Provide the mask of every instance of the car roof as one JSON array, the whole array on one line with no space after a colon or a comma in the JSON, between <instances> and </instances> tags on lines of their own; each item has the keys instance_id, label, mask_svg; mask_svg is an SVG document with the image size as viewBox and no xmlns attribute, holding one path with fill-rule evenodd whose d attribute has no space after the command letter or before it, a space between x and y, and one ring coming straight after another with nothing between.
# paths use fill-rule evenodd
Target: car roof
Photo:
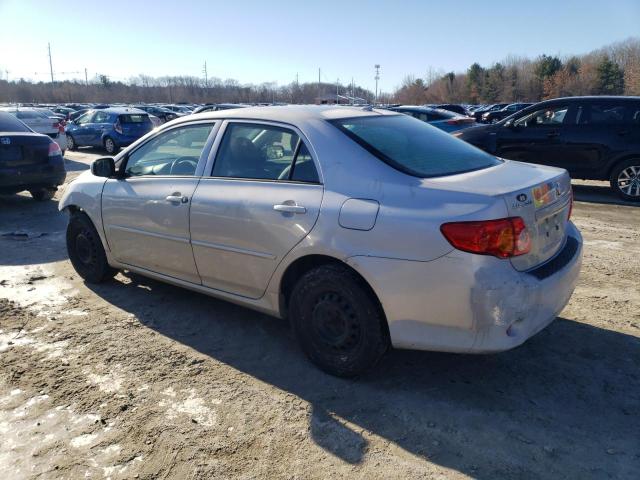
<instances>
[{"instance_id":1,"label":"car roof","mask_svg":"<svg viewBox=\"0 0 640 480\"><path fill-rule=\"evenodd\" d=\"M176 122L183 122L202 119L234 119L276 121L293 124L309 122L315 120L330 120L343 118L366 117L371 117L385 115L399 115L399 113L383 109L377 109L370 107L326 106L310 106L289 105L287 106L265 106L231 109L193 114L173 121Z\"/></svg>"},{"instance_id":2,"label":"car roof","mask_svg":"<svg viewBox=\"0 0 640 480\"><path fill-rule=\"evenodd\" d=\"M101 111L109 113L118 114L124 114L131 113L140 114L144 114L148 113L136 107L109 107L111 108L101 109L100 109L96 111Z\"/></svg>"},{"instance_id":3,"label":"car roof","mask_svg":"<svg viewBox=\"0 0 640 480\"><path fill-rule=\"evenodd\" d=\"M541 103L546 103L558 101L567 102L574 102L587 100L594 101L608 101L617 100L638 101L640 100L640 96L625 96L603 95L596 96L583 96L561 97L542 101Z\"/></svg>"}]
</instances>

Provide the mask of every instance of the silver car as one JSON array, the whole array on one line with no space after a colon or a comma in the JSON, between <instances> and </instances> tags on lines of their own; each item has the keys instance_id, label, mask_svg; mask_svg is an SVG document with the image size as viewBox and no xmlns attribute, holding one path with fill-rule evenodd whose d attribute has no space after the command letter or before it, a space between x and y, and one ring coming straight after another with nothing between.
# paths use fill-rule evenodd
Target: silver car
<instances>
[{"instance_id":1,"label":"silver car","mask_svg":"<svg viewBox=\"0 0 640 480\"><path fill-rule=\"evenodd\" d=\"M582 258L582 236L569 220L572 204L570 178L565 170L498 159L417 119L369 107L252 107L192 115L177 119L146 135L114 158L99 159L66 190L59 207L71 214L66 238L70 260L78 273L89 282L102 282L124 269L240 304L279 317L288 317L303 350L315 364L330 374L355 376L375 364L389 347L474 353L497 352L515 347L548 325L565 306L576 285Z\"/></svg>"}]
</instances>

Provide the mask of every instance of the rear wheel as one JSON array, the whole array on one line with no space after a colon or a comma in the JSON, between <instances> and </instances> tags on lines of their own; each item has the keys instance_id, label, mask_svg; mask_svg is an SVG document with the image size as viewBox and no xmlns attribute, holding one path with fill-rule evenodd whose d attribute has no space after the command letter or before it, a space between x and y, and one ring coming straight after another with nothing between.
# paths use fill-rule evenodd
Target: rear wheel
<instances>
[{"instance_id":1,"label":"rear wheel","mask_svg":"<svg viewBox=\"0 0 640 480\"><path fill-rule=\"evenodd\" d=\"M104 147L107 153L111 155L115 154L117 152L118 148L114 140L109 137L106 137L104 141Z\"/></svg>"},{"instance_id":2,"label":"rear wheel","mask_svg":"<svg viewBox=\"0 0 640 480\"><path fill-rule=\"evenodd\" d=\"M67 149L71 151L75 150L77 147L77 146L74 139L72 135L67 134Z\"/></svg>"},{"instance_id":3,"label":"rear wheel","mask_svg":"<svg viewBox=\"0 0 640 480\"><path fill-rule=\"evenodd\" d=\"M353 377L371 368L378 362L389 347L389 340L381 307L363 282L355 273L345 266L336 264L320 266L308 272L301 277L293 289L290 302L290 315L295 334L302 348L311 361L324 371L330 374L343 377Z\"/></svg>"},{"instance_id":4,"label":"rear wheel","mask_svg":"<svg viewBox=\"0 0 640 480\"><path fill-rule=\"evenodd\" d=\"M67 229L66 240L69 257L73 266L76 271L82 278L91 283L101 283L115 276L117 271L108 265L105 252L98 234L90 219L84 213L76 213L71 216Z\"/></svg>"},{"instance_id":5,"label":"rear wheel","mask_svg":"<svg viewBox=\"0 0 640 480\"><path fill-rule=\"evenodd\" d=\"M37 189L29 191L34 200L39 201L46 201L51 200L54 196L56 190L51 188L40 188L42 189Z\"/></svg>"},{"instance_id":6,"label":"rear wheel","mask_svg":"<svg viewBox=\"0 0 640 480\"><path fill-rule=\"evenodd\" d=\"M612 172L610 179L611 188L622 198L629 201L640 202L640 158L623 161L615 166Z\"/></svg>"}]
</instances>

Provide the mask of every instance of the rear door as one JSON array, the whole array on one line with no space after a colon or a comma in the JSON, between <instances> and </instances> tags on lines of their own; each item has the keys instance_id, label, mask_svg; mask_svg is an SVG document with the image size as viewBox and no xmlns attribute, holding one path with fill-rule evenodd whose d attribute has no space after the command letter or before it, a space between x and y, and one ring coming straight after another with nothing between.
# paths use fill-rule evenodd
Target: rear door
<instances>
[{"instance_id":1,"label":"rear door","mask_svg":"<svg viewBox=\"0 0 640 480\"><path fill-rule=\"evenodd\" d=\"M90 140L91 142L91 127L94 116L99 112L90 111L77 118L74 122L75 127L70 132L77 145L91 145Z\"/></svg>"},{"instance_id":2,"label":"rear door","mask_svg":"<svg viewBox=\"0 0 640 480\"><path fill-rule=\"evenodd\" d=\"M116 259L122 263L197 284L201 283L195 264L189 235L189 211L195 189L203 170L215 126L215 122L199 122L179 125L164 131L146 141L130 153L123 161L124 178L110 179L105 183L102 198L103 223L108 244Z\"/></svg>"},{"instance_id":3,"label":"rear door","mask_svg":"<svg viewBox=\"0 0 640 480\"><path fill-rule=\"evenodd\" d=\"M268 122L244 122L234 121L225 123L223 135L216 142L219 146L215 158L210 161L213 165L199 183L191 207L191 237L196 264L205 286L251 298L258 298L262 296L275 269L284 256L311 231L318 217L323 191L317 168L306 141L298 131L291 127Z\"/></svg>"},{"instance_id":4,"label":"rear door","mask_svg":"<svg viewBox=\"0 0 640 480\"><path fill-rule=\"evenodd\" d=\"M567 153L564 142L565 128L573 114L570 104L560 103L546 106L518 117L508 126L499 127L495 135L496 143L495 150L497 155L505 158L538 164L555 166L565 168L567 161Z\"/></svg>"},{"instance_id":5,"label":"rear door","mask_svg":"<svg viewBox=\"0 0 640 480\"><path fill-rule=\"evenodd\" d=\"M566 154L566 167L572 175L578 178L593 178L608 179L610 160L624 149L625 136L631 133L630 128L625 117L629 102L617 100L605 99L601 100L583 100L577 106L574 122L567 126L564 138Z\"/></svg>"},{"instance_id":6,"label":"rear door","mask_svg":"<svg viewBox=\"0 0 640 480\"><path fill-rule=\"evenodd\" d=\"M102 146L103 139L103 135L113 128L113 124L115 123L115 115L109 113L99 109L95 114L91 122L87 123L84 128L87 136L87 144L94 146Z\"/></svg>"}]
</instances>

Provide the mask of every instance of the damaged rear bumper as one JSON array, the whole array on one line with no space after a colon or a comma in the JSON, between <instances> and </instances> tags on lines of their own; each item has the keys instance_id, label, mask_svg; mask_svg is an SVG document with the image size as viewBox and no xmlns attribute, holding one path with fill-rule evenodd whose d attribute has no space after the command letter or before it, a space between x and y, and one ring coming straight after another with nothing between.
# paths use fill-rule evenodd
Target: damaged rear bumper
<instances>
[{"instance_id":1,"label":"damaged rear bumper","mask_svg":"<svg viewBox=\"0 0 640 480\"><path fill-rule=\"evenodd\" d=\"M387 318L392 344L397 348L402 348L470 353L485 353L503 351L518 346L551 323L566 305L577 283L582 261L582 237L571 222L568 227L568 238L563 248L548 262L528 272L517 272L509 262L494 257L475 255L455 250L440 258L427 262L420 262L359 256L350 258L348 262L368 280L380 299Z\"/></svg>"}]
</instances>

